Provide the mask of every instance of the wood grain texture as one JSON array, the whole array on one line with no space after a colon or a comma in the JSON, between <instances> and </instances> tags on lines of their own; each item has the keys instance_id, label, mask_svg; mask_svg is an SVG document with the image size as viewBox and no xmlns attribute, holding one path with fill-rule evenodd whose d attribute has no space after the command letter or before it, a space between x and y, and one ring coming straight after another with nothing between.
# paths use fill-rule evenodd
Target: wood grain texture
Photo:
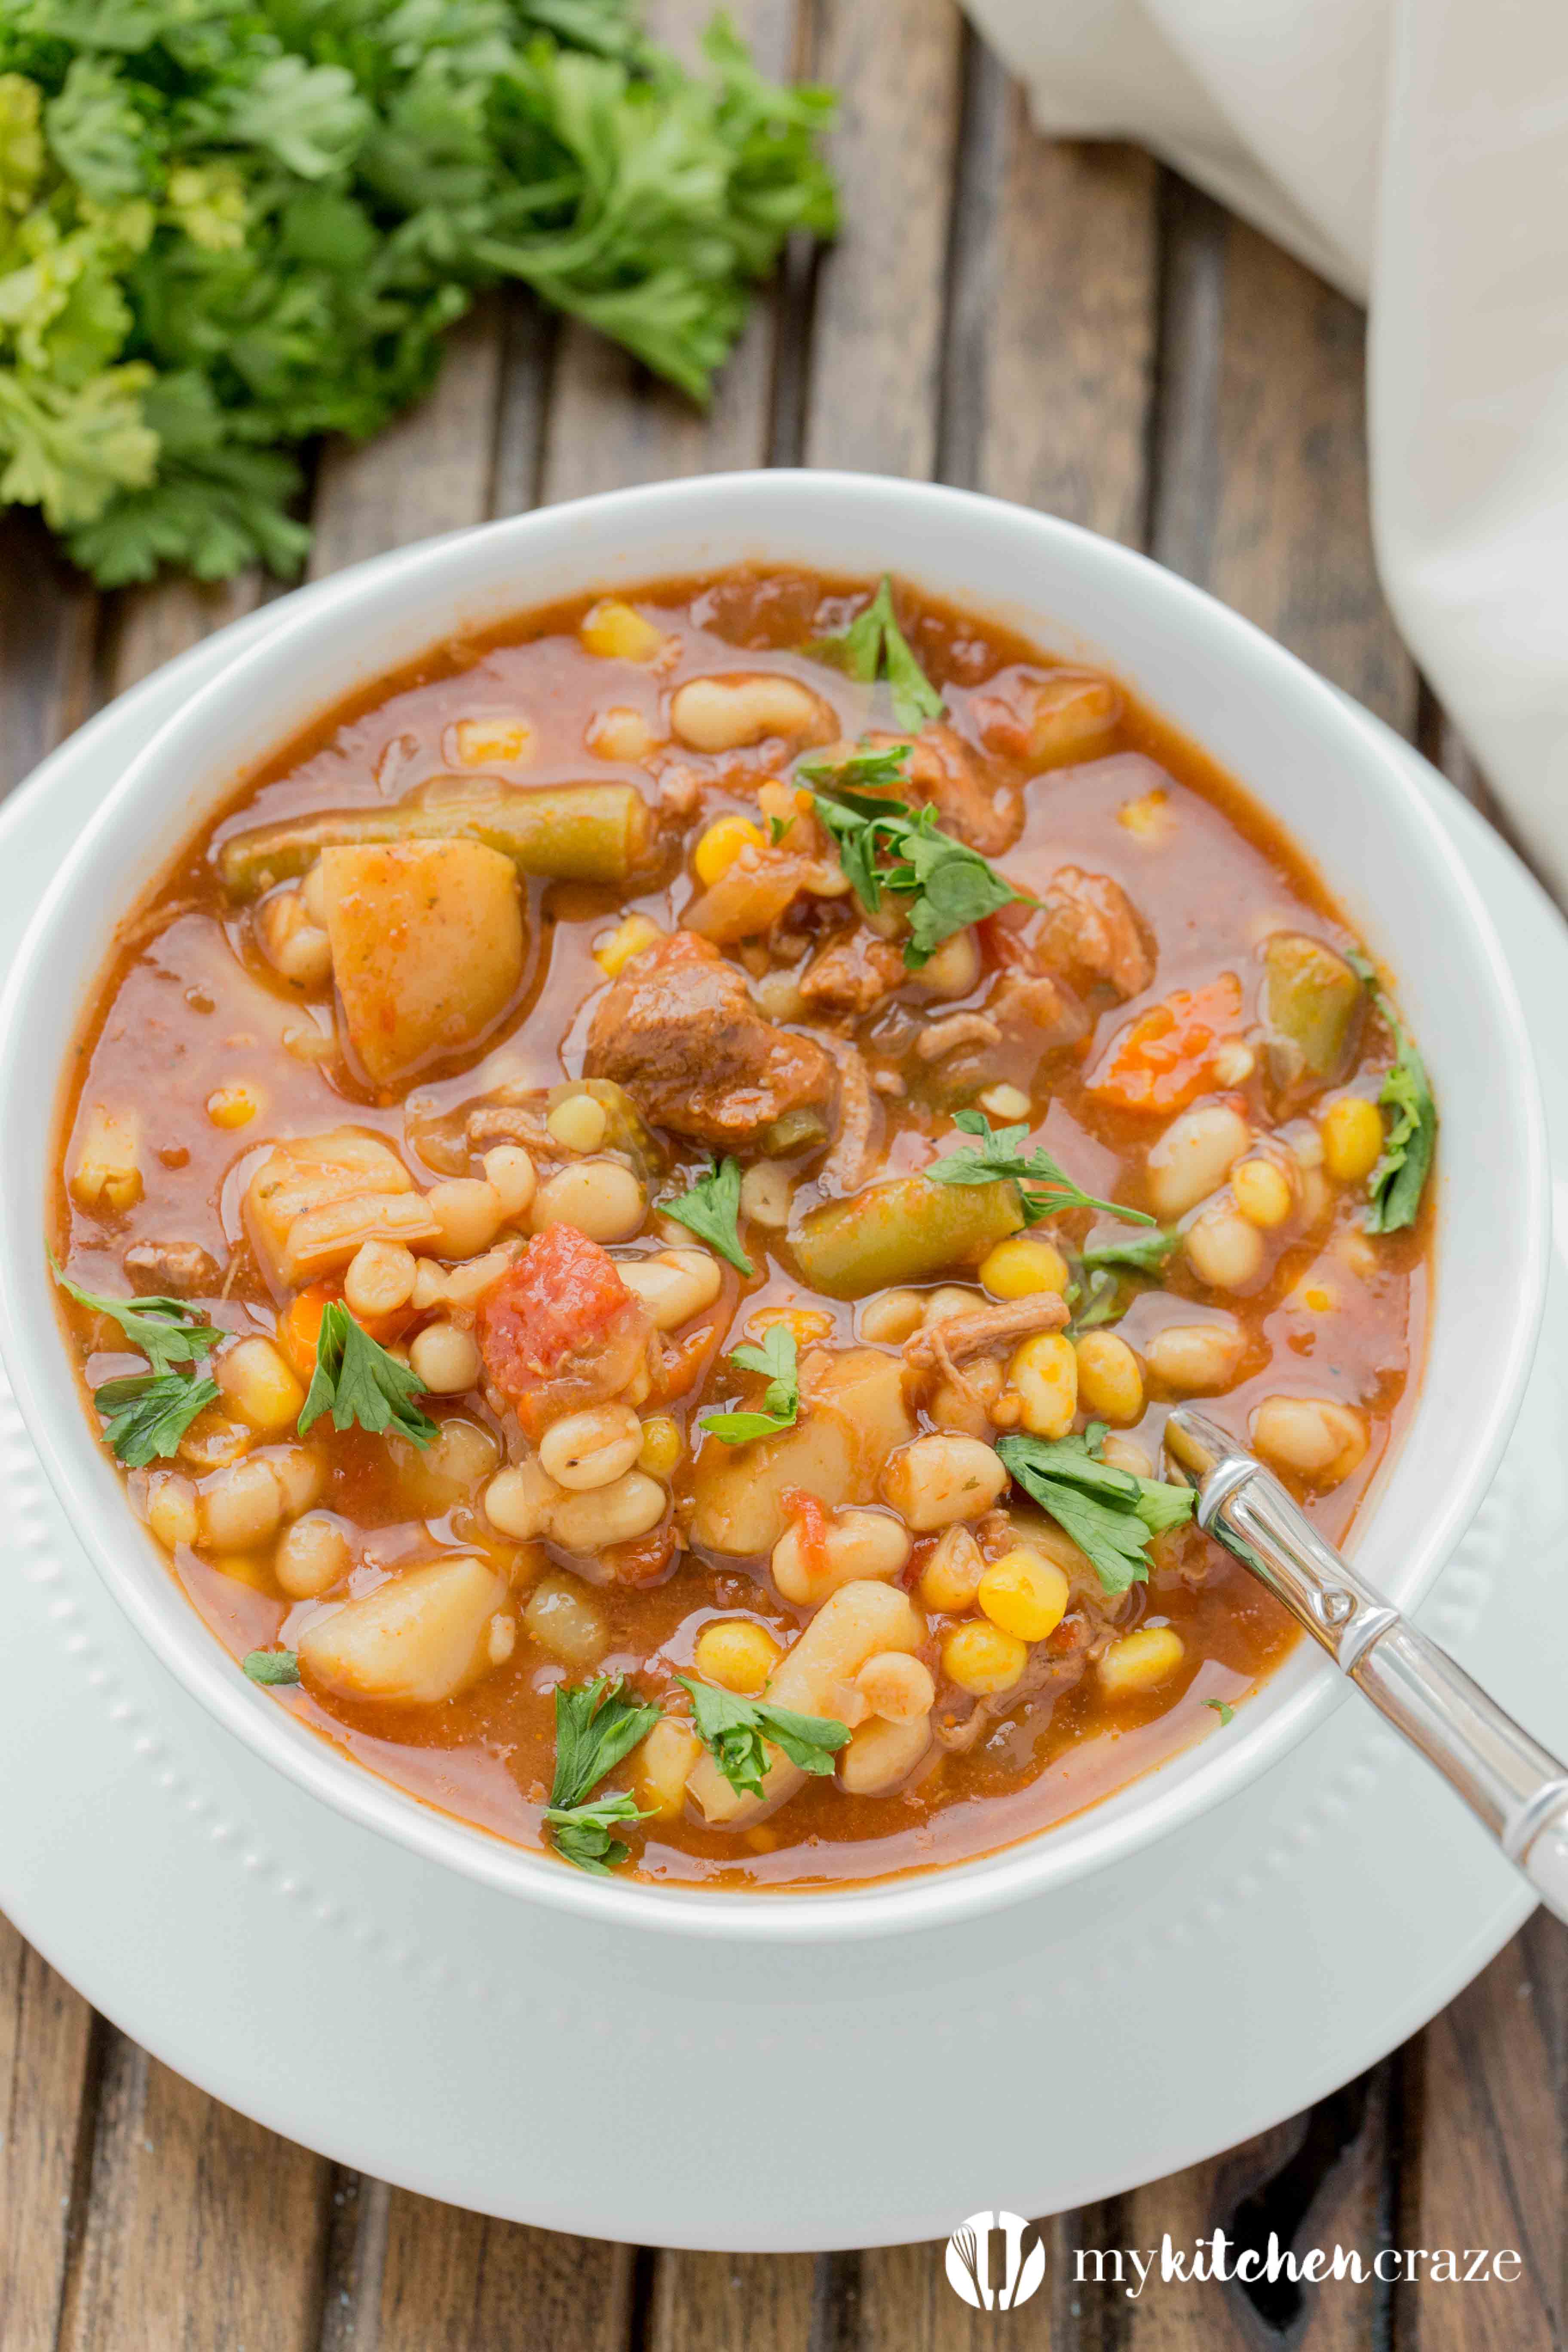
<instances>
[{"instance_id":1,"label":"wood grain texture","mask_svg":"<svg viewBox=\"0 0 1568 2352\"><path fill-rule=\"evenodd\" d=\"M66 2265L70 2211L80 2153L80 2119L93 2067L92 2011L4 1919L0 1919L0 2079L5 2099L0 2120L0 2344L8 2352L53 2352Z\"/></svg>"},{"instance_id":2,"label":"wood grain texture","mask_svg":"<svg viewBox=\"0 0 1568 2352\"><path fill-rule=\"evenodd\" d=\"M1063 517L1131 545L1142 545L1147 527L1149 427L1153 391L1158 247L1156 171L1147 156L1124 148L1047 142L1030 126L1020 92L1008 93L993 290L978 329L986 352L973 483L1001 497Z\"/></svg>"},{"instance_id":3,"label":"wood grain texture","mask_svg":"<svg viewBox=\"0 0 1568 2352\"><path fill-rule=\"evenodd\" d=\"M1408 2184L1401 2243L1428 2248L1516 2248L1524 2258L1517 2283L1469 2286L1424 2280L1399 2289L1399 2313L1418 2352L1551 2352L1563 2342L1565 2246L1563 2073L1559 2025L1568 1943L1561 1927L1542 1923L1545 1931L1516 1939L1426 2031L1411 2053L1413 2139L1420 2156Z\"/></svg>"},{"instance_id":4,"label":"wood grain texture","mask_svg":"<svg viewBox=\"0 0 1568 2352\"><path fill-rule=\"evenodd\" d=\"M1079 2343L1068 2252L1075 2240L1070 2221L1058 2217L1037 2224L1047 2252L1045 2284L1026 2305L1008 2313L974 2311L965 2305L946 2283L944 2243L938 2242L869 2251L861 2259L859 2328L856 2339L857 2352L1068 2352Z\"/></svg>"},{"instance_id":5,"label":"wood grain texture","mask_svg":"<svg viewBox=\"0 0 1568 2352\"><path fill-rule=\"evenodd\" d=\"M632 2263L630 2250L493 2221L395 2190L390 2200L377 2327L372 2338L376 2352L616 2352L626 2340Z\"/></svg>"},{"instance_id":6,"label":"wood grain texture","mask_svg":"<svg viewBox=\"0 0 1568 2352\"><path fill-rule=\"evenodd\" d=\"M252 2352L315 2352L329 2168L323 2161L247 2121L174 2075L130 2042L117 2037L105 2063L85 2214L68 2278L59 2337L60 2352L213 2352L217 2346Z\"/></svg>"},{"instance_id":7,"label":"wood grain texture","mask_svg":"<svg viewBox=\"0 0 1568 2352\"><path fill-rule=\"evenodd\" d=\"M12 509L0 516L0 793L14 788L57 743L89 716L97 699L94 661L99 598L89 583L56 552L39 520L28 510Z\"/></svg>"},{"instance_id":8,"label":"wood grain texture","mask_svg":"<svg viewBox=\"0 0 1568 2352\"><path fill-rule=\"evenodd\" d=\"M843 191L844 235L820 264L805 404L805 462L926 479L936 466L953 166L961 102L962 19L948 0L828 0L812 72L841 92L842 113L833 152Z\"/></svg>"},{"instance_id":9,"label":"wood grain texture","mask_svg":"<svg viewBox=\"0 0 1568 2352\"><path fill-rule=\"evenodd\" d=\"M819 2260L809 2255L725 2255L667 2252L658 2256L647 2333L647 2352L819 2352L814 2333Z\"/></svg>"}]
</instances>

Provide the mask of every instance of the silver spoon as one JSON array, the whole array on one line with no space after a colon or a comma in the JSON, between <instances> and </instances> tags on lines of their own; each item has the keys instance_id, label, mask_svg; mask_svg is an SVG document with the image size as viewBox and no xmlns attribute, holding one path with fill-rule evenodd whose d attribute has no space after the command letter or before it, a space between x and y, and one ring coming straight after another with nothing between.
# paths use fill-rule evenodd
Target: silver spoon
<instances>
[{"instance_id":1,"label":"silver spoon","mask_svg":"<svg viewBox=\"0 0 1568 2352\"><path fill-rule=\"evenodd\" d=\"M1197 1491L1196 1522L1253 1572L1398 1732L1446 1778L1556 1917L1568 1923L1568 1769L1533 1739L1440 1648L1360 1579L1341 1554L1322 1539L1278 1479L1215 1423L1184 1405L1171 1412L1165 1430L1165 1446L1180 1475Z\"/></svg>"}]
</instances>

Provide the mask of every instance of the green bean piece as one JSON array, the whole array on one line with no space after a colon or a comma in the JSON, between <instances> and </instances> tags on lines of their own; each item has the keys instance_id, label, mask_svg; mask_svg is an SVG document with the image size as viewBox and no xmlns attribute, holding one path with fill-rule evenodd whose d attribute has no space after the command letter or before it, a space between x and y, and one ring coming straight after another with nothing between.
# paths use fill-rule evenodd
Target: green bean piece
<instances>
[{"instance_id":1,"label":"green bean piece","mask_svg":"<svg viewBox=\"0 0 1568 2352\"><path fill-rule=\"evenodd\" d=\"M324 847L427 839L473 838L511 857L524 875L583 882L621 884L647 861L653 837L652 816L639 792L630 784L612 783L460 791L461 779L439 777L415 797L380 808L346 810L258 828L230 837L216 852L221 878L233 899L247 901L276 883L300 877Z\"/></svg>"},{"instance_id":2,"label":"green bean piece","mask_svg":"<svg viewBox=\"0 0 1568 2352\"><path fill-rule=\"evenodd\" d=\"M823 1204L807 1214L793 1246L803 1279L824 1295L847 1299L863 1297L878 1290L927 1280L958 1265L976 1264L994 1244L1021 1229L1025 1222L1016 1186L1008 1181L969 1188L936 1186L915 1175L876 1185L844 1200Z\"/></svg>"},{"instance_id":3,"label":"green bean piece","mask_svg":"<svg viewBox=\"0 0 1568 2352\"><path fill-rule=\"evenodd\" d=\"M1322 1086L1336 1077L1343 1068L1364 999L1361 980L1344 958L1325 943L1304 933L1285 930L1272 935L1265 945L1260 1011L1268 1033L1270 1076L1283 1088L1303 1082Z\"/></svg>"}]
</instances>

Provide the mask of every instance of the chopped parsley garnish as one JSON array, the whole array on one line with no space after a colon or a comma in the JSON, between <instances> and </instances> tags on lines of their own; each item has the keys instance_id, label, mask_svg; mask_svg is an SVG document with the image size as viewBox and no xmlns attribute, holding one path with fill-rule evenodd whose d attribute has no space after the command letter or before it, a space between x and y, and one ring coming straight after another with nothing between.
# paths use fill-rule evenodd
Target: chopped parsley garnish
<instances>
[{"instance_id":1,"label":"chopped parsley garnish","mask_svg":"<svg viewBox=\"0 0 1568 2352\"><path fill-rule=\"evenodd\" d=\"M604 1874L628 1858L629 1849L613 1835L614 1825L646 1818L630 1795L620 1792L592 1800L594 1787L634 1748L661 1717L658 1705L626 1696L623 1677L600 1676L578 1685L558 1685L554 1695L556 1750L550 1801L543 1816L557 1851L578 1867Z\"/></svg>"},{"instance_id":2,"label":"chopped parsley garnish","mask_svg":"<svg viewBox=\"0 0 1568 2352\"><path fill-rule=\"evenodd\" d=\"M875 596L842 634L811 642L805 650L809 656L832 663L863 684L883 679L889 684L898 726L917 731L926 723L941 717L944 707L942 696L927 677L895 618L890 578L883 575Z\"/></svg>"},{"instance_id":3,"label":"chopped parsley garnish","mask_svg":"<svg viewBox=\"0 0 1568 2352\"><path fill-rule=\"evenodd\" d=\"M941 830L931 804L916 808L871 786L901 782L910 745L898 745L883 751L860 751L846 762L809 761L798 772L812 785L816 813L834 840L843 871L866 911L879 913L886 891L903 902L910 934L902 945L905 966L918 971L944 940L1015 900L1029 899L975 851Z\"/></svg>"},{"instance_id":4,"label":"chopped parsley garnish","mask_svg":"<svg viewBox=\"0 0 1568 2352\"><path fill-rule=\"evenodd\" d=\"M342 1433L355 1423L374 1434L392 1431L424 1449L438 1435L438 1425L419 1410L414 1400L426 1392L417 1376L370 1337L342 1301L330 1301L324 1308L319 1331L314 1371L297 1425L301 1436L329 1410L335 1428Z\"/></svg>"},{"instance_id":5,"label":"chopped parsley garnish","mask_svg":"<svg viewBox=\"0 0 1568 2352\"><path fill-rule=\"evenodd\" d=\"M1087 1273L1110 1267L1123 1267L1144 1272L1156 1272L1176 1247L1180 1237L1176 1231L1155 1226L1149 1232L1113 1238L1110 1242L1087 1245L1079 1255L1079 1264Z\"/></svg>"},{"instance_id":6,"label":"chopped parsley garnish","mask_svg":"<svg viewBox=\"0 0 1568 2352\"><path fill-rule=\"evenodd\" d=\"M114 1379L93 1391L93 1402L106 1421L102 1435L118 1460L127 1468L138 1468L174 1454L192 1423L205 1407L218 1401L218 1384L208 1376L194 1377L173 1370Z\"/></svg>"},{"instance_id":7,"label":"chopped parsley garnish","mask_svg":"<svg viewBox=\"0 0 1568 2352\"><path fill-rule=\"evenodd\" d=\"M700 1417L700 1426L729 1444L738 1444L775 1433L795 1424L799 1412L798 1353L795 1337L787 1325L780 1321L768 1327L760 1346L745 1344L729 1352L729 1361L766 1379L767 1384L760 1410L714 1413Z\"/></svg>"},{"instance_id":8,"label":"chopped parsley garnish","mask_svg":"<svg viewBox=\"0 0 1568 2352\"><path fill-rule=\"evenodd\" d=\"M1068 1330L1076 1335L1121 1318L1131 1298L1122 1273L1155 1273L1176 1246L1179 1237L1174 1231L1156 1227L1146 1233L1131 1234L1084 1249L1073 1261L1076 1278L1067 1294L1075 1309Z\"/></svg>"},{"instance_id":9,"label":"chopped parsley garnish","mask_svg":"<svg viewBox=\"0 0 1568 2352\"><path fill-rule=\"evenodd\" d=\"M804 1716L763 1700L747 1699L712 1685L677 1675L691 1697L695 1729L725 1779L738 1793L763 1796L767 1768L764 1739L777 1746L788 1759L808 1774L823 1776L832 1773L834 1755L849 1741L850 1727L834 1719Z\"/></svg>"},{"instance_id":10,"label":"chopped parsley garnish","mask_svg":"<svg viewBox=\"0 0 1568 2352\"><path fill-rule=\"evenodd\" d=\"M1202 1701L1203 1706L1217 1713L1221 1727L1226 1727L1234 1720L1235 1709L1231 1705L1222 1700L1211 1697Z\"/></svg>"},{"instance_id":11,"label":"chopped parsley garnish","mask_svg":"<svg viewBox=\"0 0 1568 2352\"><path fill-rule=\"evenodd\" d=\"M258 1649L248 1654L243 1661L243 1671L254 1683L265 1686L286 1686L298 1685L301 1679L296 1652L286 1649L269 1651Z\"/></svg>"},{"instance_id":12,"label":"chopped parsley garnish","mask_svg":"<svg viewBox=\"0 0 1568 2352\"><path fill-rule=\"evenodd\" d=\"M1384 1076L1377 1099L1380 1107L1393 1113L1385 1136L1384 1150L1369 1179L1369 1204L1365 1222L1368 1232L1384 1234L1414 1225L1435 1153L1438 1118L1423 1057L1405 1031L1369 959L1352 952L1350 959L1392 1032L1396 1054Z\"/></svg>"},{"instance_id":13,"label":"chopped parsley garnish","mask_svg":"<svg viewBox=\"0 0 1568 2352\"><path fill-rule=\"evenodd\" d=\"M1192 1517L1195 1499L1192 1488L1140 1477L1104 1462L1100 1452L1107 1431L1104 1423L1091 1423L1086 1432L1054 1442L1022 1433L1001 1437L995 1449L1012 1476L1089 1557L1106 1592L1118 1595L1146 1578L1151 1538Z\"/></svg>"},{"instance_id":14,"label":"chopped parsley garnish","mask_svg":"<svg viewBox=\"0 0 1568 2352\"><path fill-rule=\"evenodd\" d=\"M1154 1220L1143 1213L1087 1194L1070 1180L1053 1156L1041 1146L1026 1153L1022 1149L1030 1133L1026 1123L993 1129L983 1113L964 1109L954 1114L954 1126L980 1139L927 1164L921 1172L929 1181L973 1187L1008 1179L1016 1184L1026 1226L1034 1224L1067 1210L1089 1207L1135 1223L1153 1225Z\"/></svg>"},{"instance_id":15,"label":"chopped parsley garnish","mask_svg":"<svg viewBox=\"0 0 1568 2352\"><path fill-rule=\"evenodd\" d=\"M739 1220L742 1172L738 1160L730 1155L710 1166L707 1173L694 1180L684 1195L658 1202L658 1213L686 1225L743 1275L751 1276L755 1268L739 1241Z\"/></svg>"},{"instance_id":16,"label":"chopped parsley garnish","mask_svg":"<svg viewBox=\"0 0 1568 2352\"><path fill-rule=\"evenodd\" d=\"M118 1323L129 1345L146 1355L154 1373L164 1373L174 1364L197 1360L207 1356L221 1334L185 1301L176 1297L154 1296L120 1299L90 1293L62 1274L51 1253L50 1261L58 1285L82 1307Z\"/></svg>"}]
</instances>

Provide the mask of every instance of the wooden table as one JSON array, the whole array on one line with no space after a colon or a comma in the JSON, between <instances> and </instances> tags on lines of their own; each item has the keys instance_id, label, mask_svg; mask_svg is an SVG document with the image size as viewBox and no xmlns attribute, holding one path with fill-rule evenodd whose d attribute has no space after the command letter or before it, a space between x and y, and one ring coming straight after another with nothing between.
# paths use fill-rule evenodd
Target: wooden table
<instances>
[{"instance_id":1,"label":"wooden table","mask_svg":"<svg viewBox=\"0 0 1568 2352\"><path fill-rule=\"evenodd\" d=\"M949 480L1064 515L1149 551L1237 606L1417 742L1476 800L1486 796L1397 637L1373 574L1363 448L1362 315L1294 262L1137 152L1043 142L996 65L943 0L757 0L738 11L771 68L808 69L840 88L847 237L831 256L799 258L753 325L706 421L651 384L612 348L515 299L484 306L458 331L441 385L426 406L366 449L327 448L315 473L313 575L453 527L611 487L718 468L804 462ZM167 2072L97 2016L0 1920L0 2345L5 2352L950 2352L983 2344L1170 2349L1285 2343L1232 2289L1152 2288L1137 2304L1061 2283L1005 2320L969 2314L943 2284L938 2249L734 2259L599 2245L483 2220L352 2175L242 2119ZM1526 2259L1513 2287L1312 2290L1289 2339L1314 2352L1550 2347L1565 2341L1564 2070L1568 1948L1539 1916L1444 2017L1361 2082L1231 2155L1046 2228L1058 2247L1188 2242L1253 2198L1263 2224L1307 2244L1516 2246ZM0 533L0 783L14 782L99 704L276 588L253 577L210 594L182 586L101 599L49 556L39 535L18 524ZM679 0L661 19L679 37L707 9Z\"/></svg>"}]
</instances>

